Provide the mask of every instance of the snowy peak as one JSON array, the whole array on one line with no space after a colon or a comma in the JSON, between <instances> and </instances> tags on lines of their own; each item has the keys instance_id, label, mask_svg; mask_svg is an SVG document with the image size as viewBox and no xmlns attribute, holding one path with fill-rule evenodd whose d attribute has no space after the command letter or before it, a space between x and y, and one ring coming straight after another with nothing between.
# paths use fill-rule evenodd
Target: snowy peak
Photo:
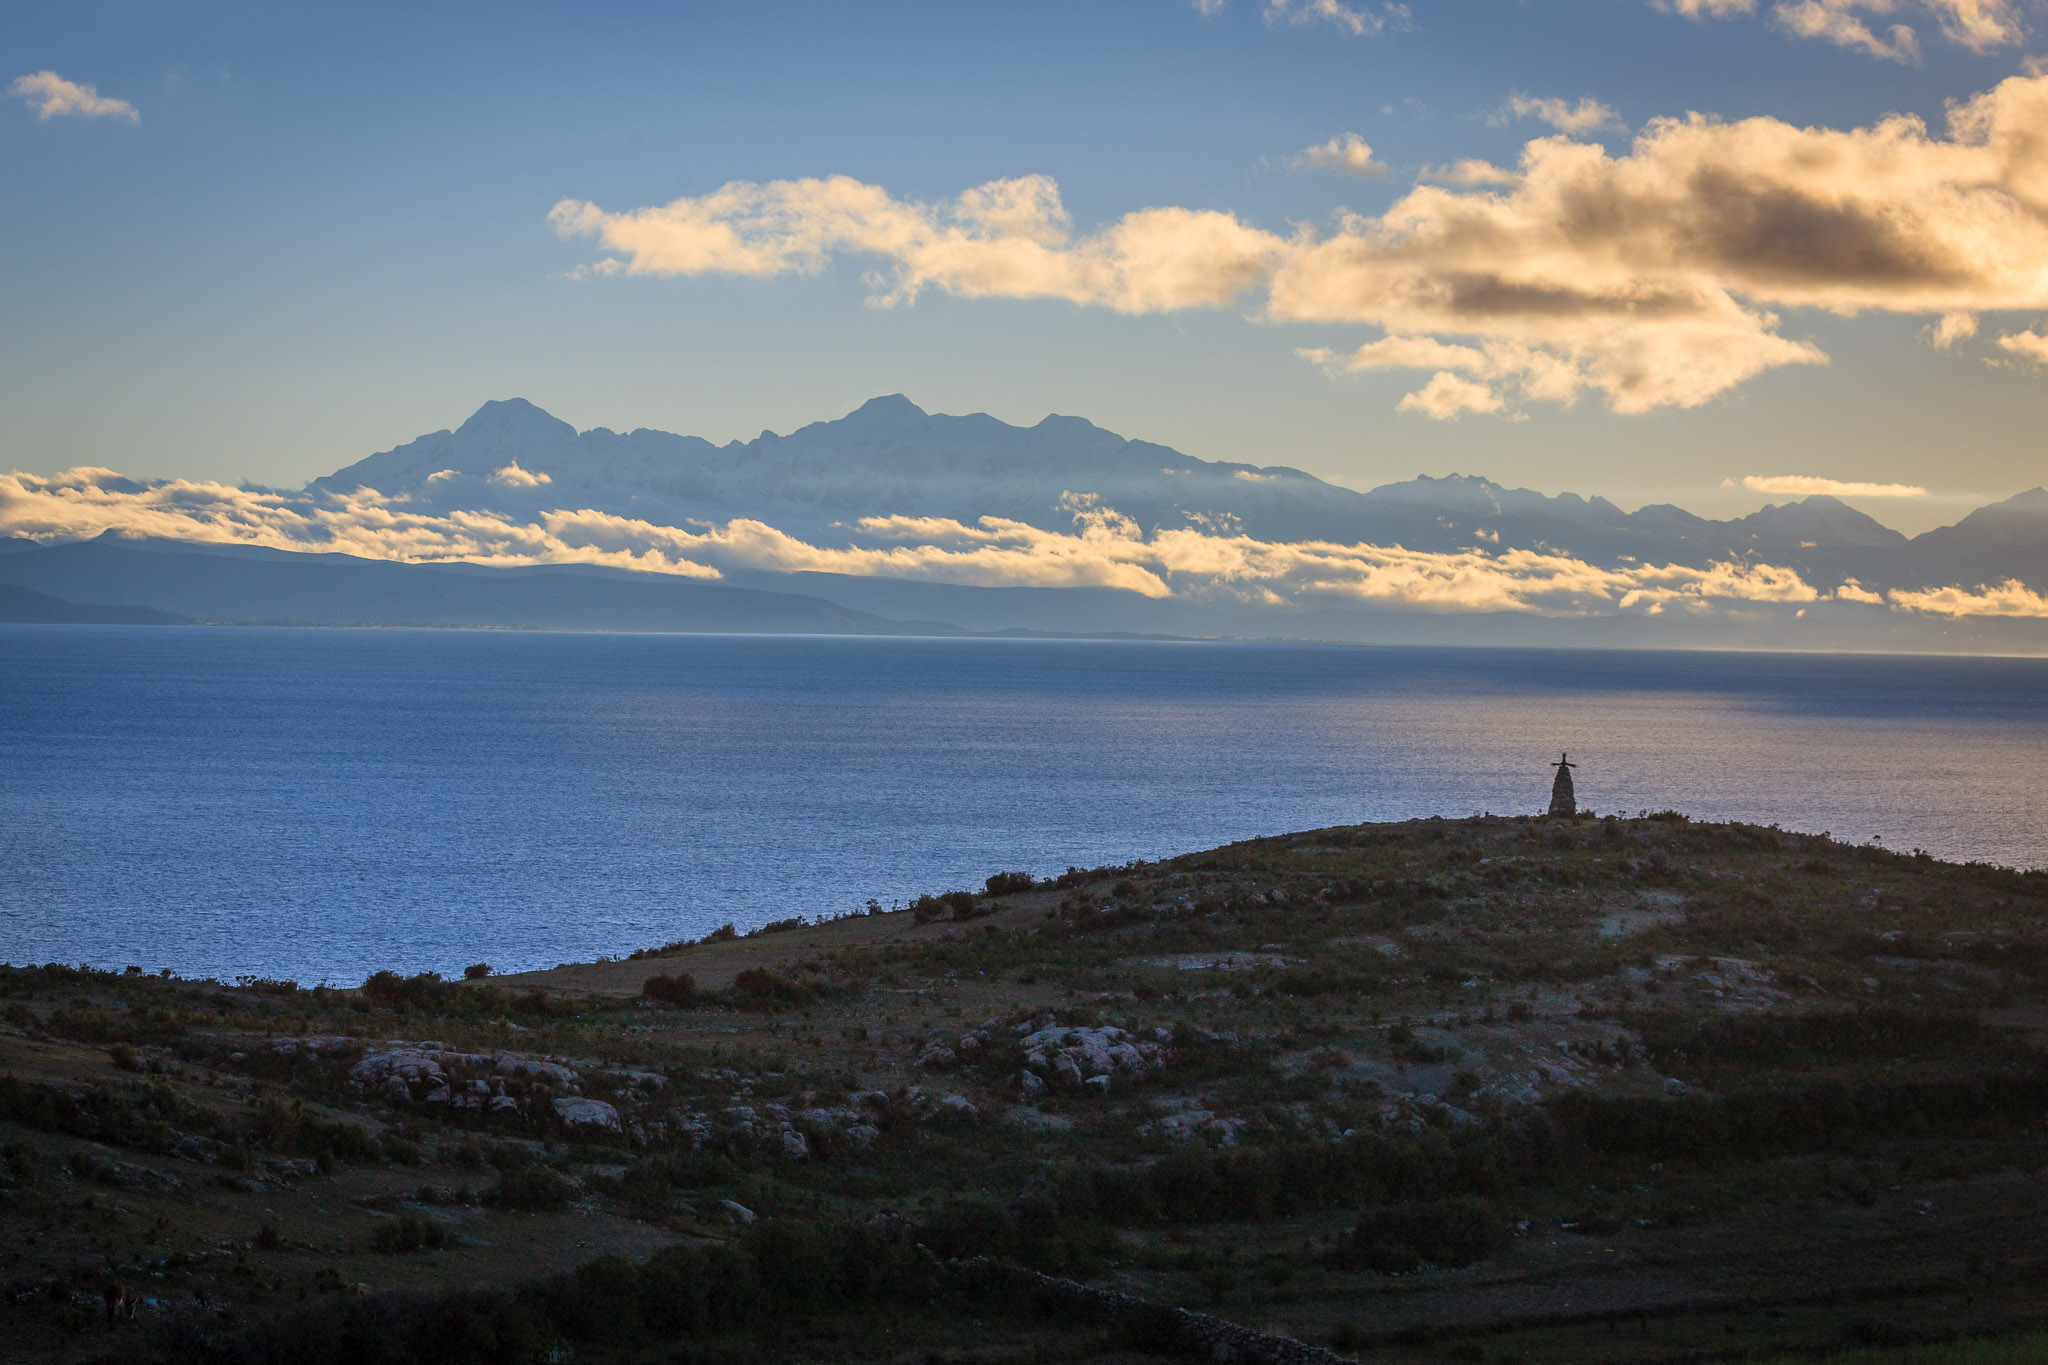
<instances>
[{"instance_id":1,"label":"snowy peak","mask_svg":"<svg viewBox=\"0 0 2048 1365\"><path fill-rule=\"evenodd\" d=\"M577 433L574 427L524 399L516 398L487 401L453 433L456 437L474 442L505 445L531 445L551 442L559 444L574 439Z\"/></svg>"}]
</instances>

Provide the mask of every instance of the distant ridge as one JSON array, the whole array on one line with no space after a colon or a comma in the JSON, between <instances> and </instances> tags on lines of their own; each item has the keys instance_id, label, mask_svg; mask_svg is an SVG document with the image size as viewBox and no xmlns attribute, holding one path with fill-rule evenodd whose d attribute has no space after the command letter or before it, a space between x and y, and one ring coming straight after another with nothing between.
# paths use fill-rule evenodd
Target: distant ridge
<instances>
[{"instance_id":1,"label":"distant ridge","mask_svg":"<svg viewBox=\"0 0 2048 1365\"><path fill-rule=\"evenodd\" d=\"M836 533L864 516L946 518L970 524L987 515L1063 532L1075 524L1070 494L1091 497L1148 532L1188 527L1238 530L1258 540L1363 542L1445 554L1473 548L1561 553L1603 565L1763 558L1829 584L1853 577L1867 586L1923 587L1934 581L2048 580L2048 492L2037 489L1978 510L1957 524L1910 539L1832 496L1817 495L1720 522L1662 503L1627 512L1602 497L1542 494L1471 475L1423 476L1358 492L1283 465L1203 461L1156 443L1130 440L1077 417L1051 415L1026 428L983 414L940 416L894 393L871 399L843 417L726 445L650 429L580 431L521 398L487 402L461 425L368 457L309 484L311 490L345 492L362 486L431 507L493 508L513 515L572 505L667 524L748 517L807 538Z\"/></svg>"},{"instance_id":2,"label":"distant ridge","mask_svg":"<svg viewBox=\"0 0 2048 1365\"><path fill-rule=\"evenodd\" d=\"M149 612L134 623L189 620L238 623L473 627L581 630L861 634L959 633L943 623L906 624L805 595L694 582L657 575L593 575L564 570L495 570L457 565L426 565L227 547L134 547L102 539L0 556L0 584L30 610L38 600L77 612ZM47 594L58 588L85 601L149 601L154 608L82 607ZM7 619L82 620L82 616L45 615Z\"/></svg>"},{"instance_id":3,"label":"distant ridge","mask_svg":"<svg viewBox=\"0 0 2048 1365\"><path fill-rule=\"evenodd\" d=\"M504 564L355 558L316 541L301 549L121 537L54 545L0 539L0 580L85 608L153 610L199 621L601 630L883 634L1004 634L1337 640L1415 643L2040 653L2048 650L2048 491L2036 488L1971 513L1956 524L1909 539L1834 497L1814 496L1720 522L1662 503L1627 512L1604 498L1516 489L1473 475L1424 476L1357 492L1285 466L1203 461L1060 414L1020 427L984 414L942 416L897 393L871 399L841 418L722 445L669 432L578 430L522 398L487 402L461 424L368 457L307 485L304 509L376 526L393 514L435 524L591 527L574 544L658 542L664 526L706 545L716 582L596 564ZM1548 573L1562 586L1547 601L1498 592L1500 582L1541 582ZM1294 565L1269 578L1231 576L1237 563ZM1152 565L1122 576L1124 549ZM1221 569L1181 569L1213 552ZM1354 577L1326 582L1332 557ZM997 547L977 560L956 550L973 544Z\"/></svg>"},{"instance_id":4,"label":"distant ridge","mask_svg":"<svg viewBox=\"0 0 2048 1365\"><path fill-rule=\"evenodd\" d=\"M161 625L193 624L192 618L150 607L81 604L13 584L0 583L0 623L19 624L94 624Z\"/></svg>"}]
</instances>

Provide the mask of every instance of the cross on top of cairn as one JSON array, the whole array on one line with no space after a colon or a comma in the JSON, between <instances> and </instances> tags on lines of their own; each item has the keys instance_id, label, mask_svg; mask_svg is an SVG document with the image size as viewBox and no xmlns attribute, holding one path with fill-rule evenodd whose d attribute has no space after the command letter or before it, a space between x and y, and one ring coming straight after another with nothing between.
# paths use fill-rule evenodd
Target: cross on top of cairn
<instances>
[{"instance_id":1,"label":"cross on top of cairn","mask_svg":"<svg viewBox=\"0 0 2048 1365\"><path fill-rule=\"evenodd\" d=\"M1568 754L1561 752L1560 759L1552 766L1556 768L1548 814L1553 817L1569 817L1576 815L1576 803L1571 771L1576 766L1568 762Z\"/></svg>"}]
</instances>

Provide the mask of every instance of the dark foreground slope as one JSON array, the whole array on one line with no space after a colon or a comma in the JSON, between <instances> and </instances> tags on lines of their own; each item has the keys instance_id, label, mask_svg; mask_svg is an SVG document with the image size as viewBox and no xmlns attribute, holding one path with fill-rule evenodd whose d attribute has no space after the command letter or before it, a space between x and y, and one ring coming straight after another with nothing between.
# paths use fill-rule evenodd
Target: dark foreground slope
<instances>
[{"instance_id":1,"label":"dark foreground slope","mask_svg":"<svg viewBox=\"0 0 2048 1365\"><path fill-rule=\"evenodd\" d=\"M1009 877L900 912L790 925L525 977L458 982L384 974L351 991L30 968L2 971L0 1317L23 1357L251 1361L1064 1360L1213 1355L1220 1332L1242 1359L1676 1361L2025 1329L2048 1302L2048 1063L2048 878L1669 816L1556 822L1494 818L1335 828L1028 885ZM2037 1359L2042 1343L2015 1340L1973 1360Z\"/></svg>"}]
</instances>

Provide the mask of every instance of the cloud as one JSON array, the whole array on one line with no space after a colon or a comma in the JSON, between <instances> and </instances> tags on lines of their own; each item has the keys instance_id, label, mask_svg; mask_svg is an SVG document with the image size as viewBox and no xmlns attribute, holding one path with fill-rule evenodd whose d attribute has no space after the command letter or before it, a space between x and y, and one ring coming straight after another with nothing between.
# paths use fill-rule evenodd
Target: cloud
<instances>
[{"instance_id":1,"label":"cloud","mask_svg":"<svg viewBox=\"0 0 2048 1365\"><path fill-rule=\"evenodd\" d=\"M880 257L893 269L876 279L875 304L909 304L926 287L969 298L1053 298L1138 313L1227 305L1268 275L1287 241L1220 212L1171 208L1137 210L1096 234L1076 239L1055 183L1043 175L991 182L938 206L896 200L879 188L839 176L762 184L735 182L704 196L624 213L608 213L585 201L562 200L550 213L560 236L592 236L618 255L596 267L606 273L653 275L731 274L758 277L821 271L837 252Z\"/></svg>"},{"instance_id":2,"label":"cloud","mask_svg":"<svg viewBox=\"0 0 2048 1365\"><path fill-rule=\"evenodd\" d=\"M1725 122L1699 114L1650 121L1622 155L1559 135L1528 141L1508 185L1474 173L1462 185L1417 184L1381 215L1344 214L1326 236L1301 228L1284 237L1217 210L1146 207L1089 234L1077 234L1052 181L1041 175L991 182L938 205L907 202L850 178L730 184L703 196L621 213L565 199L551 213L559 234L594 238L612 254L591 268L609 274L771 276L822 271L841 254L871 258L875 305L908 305L926 288L968 298L1059 299L1131 313L1228 306L1248 296L1264 321L1371 326L1391 337L1455 345L1456 361L1425 364L1502 398L1501 412L1595 394L1621 414L1702 404L1773 368L1827 363L1813 343L1781 334L1779 309L1819 309L1846 316L1873 310L1934 317L2048 306L2048 74L2013 78L1949 109L1945 136L1904 114L1852 129L1801 127L1768 117ZM1337 368L1384 368L1390 361L1369 343ZM1453 387L1439 384L1435 399L1413 394L1417 410L1444 412Z\"/></svg>"},{"instance_id":3,"label":"cloud","mask_svg":"<svg viewBox=\"0 0 2048 1365\"><path fill-rule=\"evenodd\" d=\"M1379 175L1386 171L1384 164L1375 160L1370 146L1357 133L1348 133L1321 144L1308 147L1290 159L1289 164L1298 169L1324 169L1359 175Z\"/></svg>"},{"instance_id":4,"label":"cloud","mask_svg":"<svg viewBox=\"0 0 2048 1365\"><path fill-rule=\"evenodd\" d=\"M1699 115L1650 122L1625 156L1557 137L1526 144L1516 185L1499 194L1420 185L1377 218L1353 216L1330 239L1292 244L1271 282L1269 313L1276 318L1375 324L1392 334L1474 342L1484 359L1464 363L1467 378L1512 378L1522 362L1544 390L1520 395L1566 402L1583 389L1600 392L1617 412L1699 404L1772 367L1825 362L1816 346L1779 335L1776 307L1934 314L2048 306L2048 144L2037 131L2048 122L2048 77L2016 77L1950 110L1948 137L1933 136L1917 118L1895 115L1863 129L1800 128L1769 117L1725 123Z\"/></svg>"},{"instance_id":5,"label":"cloud","mask_svg":"<svg viewBox=\"0 0 2048 1365\"><path fill-rule=\"evenodd\" d=\"M1515 118L1535 118L1550 125L1561 132L1574 135L1623 126L1614 110L1589 96L1582 97L1575 106L1560 98L1532 98L1515 91L1508 98L1506 109Z\"/></svg>"},{"instance_id":6,"label":"cloud","mask_svg":"<svg viewBox=\"0 0 2048 1365\"><path fill-rule=\"evenodd\" d=\"M1348 5L1341 0L1267 0L1264 13L1267 23L1295 25L1330 24L1356 37L1373 36L1390 27L1397 28L1405 27L1411 16L1406 4L1383 3L1376 12L1368 7Z\"/></svg>"},{"instance_id":7,"label":"cloud","mask_svg":"<svg viewBox=\"0 0 2048 1365\"><path fill-rule=\"evenodd\" d=\"M869 517L858 522L847 545L817 545L750 518L679 528L588 509L547 509L526 520L487 510L434 510L371 492L290 494L193 481L138 482L104 469L80 469L49 477L16 473L0 477L0 531L48 541L114 534L325 551L412 562L465 561L504 566L584 562L712 580L728 569L880 575L993 586L1105 587L1150 597L1189 596L1276 602L1330 598L1438 611L1582 612L1704 610L1731 603L1818 601L1819 593L1791 569L1744 564L1599 567L1564 554L1532 551L1434 553L1360 543L1259 541L1232 527L1160 530L1150 535L1092 495L1066 495L1069 530L1049 530L990 516L971 524L941 518Z\"/></svg>"},{"instance_id":8,"label":"cloud","mask_svg":"<svg viewBox=\"0 0 2048 1365\"><path fill-rule=\"evenodd\" d=\"M1774 21L1795 36L1821 39L1881 58L1907 64L1919 61L1918 39L1909 24L1890 25L1887 38L1881 38L1854 13L1860 8L1888 14L1895 8L1893 0L1786 0L1773 10Z\"/></svg>"},{"instance_id":9,"label":"cloud","mask_svg":"<svg viewBox=\"0 0 2048 1365\"><path fill-rule=\"evenodd\" d=\"M1756 6L1756 0L1652 0L1652 7L1693 19L1724 18L1753 13Z\"/></svg>"},{"instance_id":10,"label":"cloud","mask_svg":"<svg viewBox=\"0 0 2048 1365\"><path fill-rule=\"evenodd\" d=\"M1483 413L1498 412L1504 404L1502 398L1486 385L1466 380L1449 371L1439 371L1420 389L1403 397L1397 405L1397 412L1418 412L1438 420L1453 420L1466 411Z\"/></svg>"},{"instance_id":11,"label":"cloud","mask_svg":"<svg viewBox=\"0 0 2048 1365\"><path fill-rule=\"evenodd\" d=\"M1978 320L1973 314L1965 312L1943 314L1937 321L1923 330L1923 338L1932 347L1939 350L1948 350L1959 342L1975 335L1978 329Z\"/></svg>"},{"instance_id":12,"label":"cloud","mask_svg":"<svg viewBox=\"0 0 2048 1365\"><path fill-rule=\"evenodd\" d=\"M1813 476L1763 476L1749 475L1741 479L1741 486L1750 490L1770 494L1802 497L1820 495L1838 497L1879 498L1916 498L1928 496L1928 489L1915 485L1841 481ZM1733 481L1724 481L1725 487Z\"/></svg>"},{"instance_id":13,"label":"cloud","mask_svg":"<svg viewBox=\"0 0 2048 1365\"><path fill-rule=\"evenodd\" d=\"M551 476L544 472L530 472L523 469L515 461L492 473L490 477L491 482L510 488L532 488L552 484Z\"/></svg>"},{"instance_id":14,"label":"cloud","mask_svg":"<svg viewBox=\"0 0 2048 1365\"><path fill-rule=\"evenodd\" d=\"M1926 0L1927 8L1935 14L1945 37L1959 45L1980 53L2023 42L2028 34L2019 19L2018 8L2011 0Z\"/></svg>"},{"instance_id":15,"label":"cloud","mask_svg":"<svg viewBox=\"0 0 2048 1365\"><path fill-rule=\"evenodd\" d=\"M1914 64L1920 60L1919 36L1909 23L1882 23L1883 19L1904 12L1922 13L1933 20L1946 40L1979 54L2022 43L2028 35L2015 0L1781 0L1770 10L1773 23L1795 36L1820 39L1881 59ZM1652 7L1696 19L1724 19L1756 13L1756 0L1651 0ZM1876 17L1877 26L1866 20L1865 15Z\"/></svg>"},{"instance_id":16,"label":"cloud","mask_svg":"<svg viewBox=\"0 0 2048 1365\"><path fill-rule=\"evenodd\" d=\"M1419 182L1451 185L1464 188L1475 188L1489 186L1511 186L1518 183L1521 177L1516 171L1494 165L1481 159L1464 159L1445 166L1425 166L1418 176Z\"/></svg>"},{"instance_id":17,"label":"cloud","mask_svg":"<svg viewBox=\"0 0 2048 1365\"><path fill-rule=\"evenodd\" d=\"M123 100L100 95L94 85L71 82L48 69L16 78L8 87L8 93L23 100L35 113L37 120L43 121L62 116L122 119L131 123L139 123L139 114L133 105Z\"/></svg>"},{"instance_id":18,"label":"cloud","mask_svg":"<svg viewBox=\"0 0 2048 1365\"><path fill-rule=\"evenodd\" d=\"M2030 589L2017 580L2008 579L1998 586L1982 585L1973 590L1958 586L1916 591L1894 590L1887 594L1890 604L1898 608L1959 618L1966 617L2048 618L2048 597Z\"/></svg>"},{"instance_id":19,"label":"cloud","mask_svg":"<svg viewBox=\"0 0 2048 1365\"><path fill-rule=\"evenodd\" d=\"M1952 617L2048 617L2048 598L2018 582L1891 591L1882 598L1853 579L1825 593L1789 567L1743 562L1599 566L1560 552L1532 550L1431 552L1365 543L1260 541L1227 522L1146 533L1094 495L1066 494L1061 502L1072 529L1054 530L1001 518L867 517L850 529L847 544L818 545L751 518L676 527L589 509L552 508L523 519L492 510L433 508L361 489L351 493L288 493L195 481L138 482L107 469L79 468L51 476L0 474L0 533L53 542L113 534L348 554L409 562L470 562L503 567L581 563L715 581L727 570L807 571L996 586L1111 588L1153 598L1186 597L1283 604L1337 600L1436 612L1509 612L1557 615L1718 611L1750 604L1793 606L1835 600Z\"/></svg>"},{"instance_id":20,"label":"cloud","mask_svg":"<svg viewBox=\"0 0 2048 1365\"><path fill-rule=\"evenodd\" d=\"M2033 330L1999 336L1997 343L2000 348L2024 360L2030 361L2038 365L2048 365L2048 336Z\"/></svg>"}]
</instances>

